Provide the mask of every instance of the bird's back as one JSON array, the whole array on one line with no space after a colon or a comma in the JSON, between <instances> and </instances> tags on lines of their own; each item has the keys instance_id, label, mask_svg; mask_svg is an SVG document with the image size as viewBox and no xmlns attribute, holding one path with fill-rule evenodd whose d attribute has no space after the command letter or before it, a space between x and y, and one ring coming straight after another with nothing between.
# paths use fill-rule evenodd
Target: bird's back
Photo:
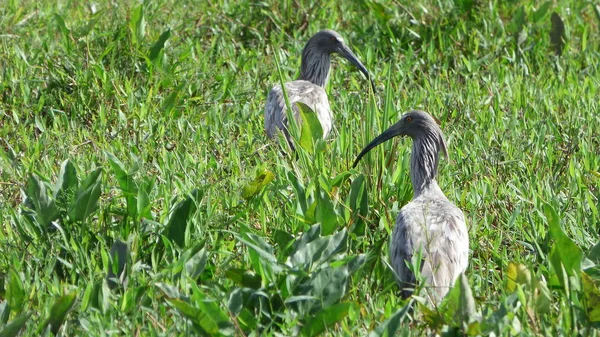
<instances>
[{"instance_id":1,"label":"bird's back","mask_svg":"<svg viewBox=\"0 0 600 337\"><path fill-rule=\"evenodd\" d=\"M293 108L293 113L298 123L300 119L298 108L295 103L300 102L305 104L316 113L323 129L323 138L327 137L332 127L332 116L326 92L323 88L310 82L302 80L298 80L285 83L286 92L290 103ZM265 121L265 128L267 135L271 138L275 137L278 130L282 130L285 134L288 141L292 141L287 130L288 125L285 100L283 92L280 85L277 85L269 92L264 113Z\"/></svg>"},{"instance_id":2,"label":"bird's back","mask_svg":"<svg viewBox=\"0 0 600 337\"><path fill-rule=\"evenodd\" d=\"M436 186L437 190L432 193L424 193L414 199L402 208L397 218L390 248L390 253L392 266L399 278L399 284L405 297L409 297L415 287L415 277L408 267L406 261L412 264L412 258L418 254L418 250L421 249L421 275L426 282L426 292L433 303L438 303L453 285L458 276L467 269L469 244L467 229L464 216L461 210L451 203Z\"/></svg>"}]
</instances>

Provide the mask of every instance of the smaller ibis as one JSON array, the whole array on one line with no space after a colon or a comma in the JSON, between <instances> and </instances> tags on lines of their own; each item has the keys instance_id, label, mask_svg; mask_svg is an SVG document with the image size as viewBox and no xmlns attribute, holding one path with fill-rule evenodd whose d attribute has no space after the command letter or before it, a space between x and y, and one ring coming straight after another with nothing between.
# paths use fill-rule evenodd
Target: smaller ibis
<instances>
[{"instance_id":1,"label":"smaller ibis","mask_svg":"<svg viewBox=\"0 0 600 337\"><path fill-rule=\"evenodd\" d=\"M433 117L426 112L415 110L407 113L395 124L378 136L361 151L353 165L354 167L366 153L378 145L396 136L407 136L412 138L413 143L410 164L410 174L413 190L413 198L399 212L393 232L390 247L391 264L398 278L398 284L405 298L412 294L416 281L415 276L408 266L421 250L421 274L426 283L425 288L430 303L439 303L453 285L460 274L464 272L468 265L469 238L463 212L446 197L438 185L436 178L440 151L447 157L447 148L443 133Z\"/></svg>"},{"instance_id":2,"label":"smaller ibis","mask_svg":"<svg viewBox=\"0 0 600 337\"><path fill-rule=\"evenodd\" d=\"M331 54L335 53L345 58L357 67L365 76L371 80L371 86L375 87L367 69L358 59L344 41L340 34L332 30L321 30L308 40L302 52L300 75L297 80L285 83L285 90L296 121L300 123L300 113L296 104L298 102L304 103L315 112L323 130L323 139L327 137L332 128L333 118L326 92L324 88L327 84L330 72L330 62ZM264 113L265 131L270 138L274 138L279 130L283 132L292 149L294 148L292 140L289 132L284 94L280 85L275 85L268 95Z\"/></svg>"}]
</instances>

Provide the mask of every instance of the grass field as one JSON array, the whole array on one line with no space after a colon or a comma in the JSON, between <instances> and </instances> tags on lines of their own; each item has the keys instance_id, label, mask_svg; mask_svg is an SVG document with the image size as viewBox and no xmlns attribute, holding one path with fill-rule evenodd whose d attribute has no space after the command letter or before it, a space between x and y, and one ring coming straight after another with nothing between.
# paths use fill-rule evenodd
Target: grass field
<instances>
[{"instance_id":1,"label":"grass field","mask_svg":"<svg viewBox=\"0 0 600 337\"><path fill-rule=\"evenodd\" d=\"M293 336L368 336L491 335L600 336L600 93L600 6L590 1L562 0L543 2L489 0L357 1L201 1L107 2L5 0L0 15L0 336ZM388 242L398 210L412 198L408 167L411 140L399 139L378 147L353 170L350 165L363 146L407 111L418 107L440 118L449 146L449 160L441 159L438 181L448 197L466 213L471 243L470 264L465 275L440 308L417 307L409 316L388 265ZM337 29L376 79L377 93L370 94L367 80L351 65L335 56L328 91L335 119L333 135L313 148L299 148L297 161L280 155L277 141L268 141L263 128L263 109L269 88L298 76L301 49L311 35L323 28Z\"/></svg>"}]
</instances>

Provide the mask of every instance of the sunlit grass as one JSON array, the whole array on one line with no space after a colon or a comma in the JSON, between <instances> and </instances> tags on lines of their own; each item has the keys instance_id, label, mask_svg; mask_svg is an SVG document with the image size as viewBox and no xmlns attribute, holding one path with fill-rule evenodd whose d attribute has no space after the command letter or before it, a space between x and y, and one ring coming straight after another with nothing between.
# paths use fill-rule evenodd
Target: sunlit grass
<instances>
[{"instance_id":1,"label":"sunlit grass","mask_svg":"<svg viewBox=\"0 0 600 337\"><path fill-rule=\"evenodd\" d=\"M462 1L382 2L289 1L269 2L211 1L163 1L144 4L7 1L0 9L0 236L0 332L1 336L74 335L104 336L243 335L385 335L385 329L411 335L460 332L475 335L598 335L600 296L599 248L600 204L599 7L587 2L565 0L551 3ZM419 307L407 317L388 264L388 241L398 211L413 196L408 174L409 140L401 139L382 145L364 158L355 170L349 168L362 147L407 111L418 107L438 117L449 144L450 160L441 160L439 182L446 195L464 211L469 226L471 258L466 277L471 293L456 290L440 311ZM346 62L335 57L328 90L334 114L334 130L321 151L299 150L297 161L281 155L278 142L268 141L263 129L263 109L268 90L280 81L276 59L286 80L296 78L305 41L322 27L338 30L376 79L378 92L371 96L367 79ZM558 30L554 11L565 25L561 55L550 34ZM456 313L456 303L471 303L474 308Z\"/></svg>"}]
</instances>

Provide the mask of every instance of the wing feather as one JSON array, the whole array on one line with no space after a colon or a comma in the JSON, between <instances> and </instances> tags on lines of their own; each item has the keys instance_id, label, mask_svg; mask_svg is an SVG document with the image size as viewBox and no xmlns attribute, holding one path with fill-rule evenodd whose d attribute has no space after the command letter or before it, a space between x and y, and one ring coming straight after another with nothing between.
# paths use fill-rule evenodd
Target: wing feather
<instances>
[{"instance_id":1,"label":"wing feather","mask_svg":"<svg viewBox=\"0 0 600 337\"><path fill-rule=\"evenodd\" d=\"M289 101L293 108L293 114L297 122L301 122L298 109L295 103L300 102L304 103L316 112L324 132L324 138L330 132L332 124L332 117L328 100L326 93L323 88L307 81L297 80L285 84L286 91ZM289 142L291 142L291 138L287 129L288 122L287 117L285 100L281 86L277 85L270 91L268 95L264 113L265 121L265 131L270 138L274 138L278 130L282 130L285 134Z\"/></svg>"},{"instance_id":2,"label":"wing feather","mask_svg":"<svg viewBox=\"0 0 600 337\"><path fill-rule=\"evenodd\" d=\"M421 248L421 274L427 285L428 292L433 302L437 303L442 299L453 285L459 275L466 270L468 263L468 251L469 247L467 227L462 211L448 201L444 200L436 200L423 203L413 201L402 208L398 216L392 239L391 249L390 253L393 267L399 278L398 282L404 296L410 296L416 281L414 275L407 265Z\"/></svg>"}]
</instances>

